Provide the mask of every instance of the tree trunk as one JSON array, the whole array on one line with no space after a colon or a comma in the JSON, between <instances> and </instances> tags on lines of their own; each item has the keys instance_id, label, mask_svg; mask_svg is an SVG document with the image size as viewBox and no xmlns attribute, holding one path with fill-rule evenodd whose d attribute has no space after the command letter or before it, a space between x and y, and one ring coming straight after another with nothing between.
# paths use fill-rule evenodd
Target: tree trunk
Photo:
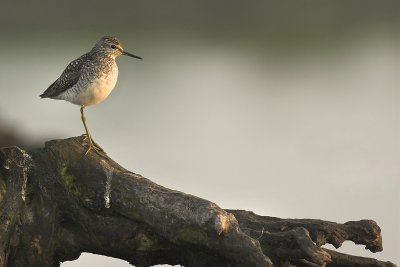
<instances>
[{"instance_id":1,"label":"tree trunk","mask_svg":"<svg viewBox=\"0 0 400 267\"><path fill-rule=\"evenodd\" d=\"M126 170L104 154L91 152L86 156L81 137L50 141L39 151L27 152L16 147L0 148L0 266L58 266L63 261L77 259L83 251L124 259L136 266L150 266L158 264L180 264L187 267L214 267L321 266L396 266L392 263L342 254L320 247L326 243L332 244L337 248L347 239L366 246L372 252L382 251L382 243L380 229L374 221L366 220L342 224L310 219L282 219L257 215L252 212L239 210L224 210L212 202L160 186L141 176Z\"/></svg>"}]
</instances>

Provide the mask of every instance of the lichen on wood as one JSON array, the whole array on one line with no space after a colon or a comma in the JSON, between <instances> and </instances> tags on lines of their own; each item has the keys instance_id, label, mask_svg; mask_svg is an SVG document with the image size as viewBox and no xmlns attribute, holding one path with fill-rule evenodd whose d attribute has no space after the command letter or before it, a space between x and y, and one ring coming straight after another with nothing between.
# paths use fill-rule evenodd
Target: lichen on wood
<instances>
[{"instance_id":1,"label":"lichen on wood","mask_svg":"<svg viewBox=\"0 0 400 267\"><path fill-rule=\"evenodd\" d=\"M80 195L81 191L80 186L77 182L74 176L68 171L68 167L67 166L63 166L60 170L59 173L61 177L68 192L76 196Z\"/></svg>"}]
</instances>

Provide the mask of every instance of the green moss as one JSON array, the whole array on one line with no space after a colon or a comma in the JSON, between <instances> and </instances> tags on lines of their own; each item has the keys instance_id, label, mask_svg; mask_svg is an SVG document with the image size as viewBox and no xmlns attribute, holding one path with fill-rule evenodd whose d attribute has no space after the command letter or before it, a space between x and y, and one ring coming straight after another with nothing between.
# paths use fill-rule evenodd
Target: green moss
<instances>
[{"instance_id":1,"label":"green moss","mask_svg":"<svg viewBox=\"0 0 400 267\"><path fill-rule=\"evenodd\" d=\"M76 183L76 180L73 174L70 173L67 166L63 166L60 170L59 172L64 182L66 188L71 194L76 195L80 195L81 193L81 189L79 185L79 184Z\"/></svg>"},{"instance_id":2,"label":"green moss","mask_svg":"<svg viewBox=\"0 0 400 267\"><path fill-rule=\"evenodd\" d=\"M136 235L135 240L137 243L137 245L136 250L143 251L150 251L154 249L154 243L149 237L142 233L140 233Z\"/></svg>"},{"instance_id":3,"label":"green moss","mask_svg":"<svg viewBox=\"0 0 400 267\"><path fill-rule=\"evenodd\" d=\"M204 244L206 243L208 239L206 233L200 229L192 227L188 227L180 230L178 232L174 237L174 241L179 243L184 242L182 243L199 244Z\"/></svg>"},{"instance_id":4,"label":"green moss","mask_svg":"<svg viewBox=\"0 0 400 267\"><path fill-rule=\"evenodd\" d=\"M1 174L0 175L0 203L1 203L7 190L5 181Z\"/></svg>"}]
</instances>

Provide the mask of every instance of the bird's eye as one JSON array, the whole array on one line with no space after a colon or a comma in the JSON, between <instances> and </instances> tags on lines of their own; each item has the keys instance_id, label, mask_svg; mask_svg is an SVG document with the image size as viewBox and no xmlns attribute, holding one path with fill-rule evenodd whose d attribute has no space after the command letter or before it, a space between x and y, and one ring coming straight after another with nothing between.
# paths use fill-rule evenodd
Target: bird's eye
<instances>
[{"instance_id":1,"label":"bird's eye","mask_svg":"<svg viewBox=\"0 0 400 267\"><path fill-rule=\"evenodd\" d=\"M113 49L116 49L116 45L112 44L114 45L111 45L112 50Z\"/></svg>"}]
</instances>

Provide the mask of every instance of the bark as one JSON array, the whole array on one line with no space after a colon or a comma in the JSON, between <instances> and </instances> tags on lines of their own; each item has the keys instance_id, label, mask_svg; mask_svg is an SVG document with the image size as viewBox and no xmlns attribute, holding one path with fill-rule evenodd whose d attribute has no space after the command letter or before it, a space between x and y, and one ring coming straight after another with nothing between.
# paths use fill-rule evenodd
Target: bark
<instances>
[{"instance_id":1,"label":"bark","mask_svg":"<svg viewBox=\"0 0 400 267\"><path fill-rule=\"evenodd\" d=\"M0 148L0 266L58 266L63 261L77 259L83 251L124 259L136 266L150 266L158 264L179 264L189 267L256 267L279 266L396 266L392 263L352 256L321 248L327 242L338 247L346 240L365 245L371 252L382 251L382 240L379 226L373 221L365 220L340 224L320 220L304 219L282 219L258 215L248 211L223 209L209 201L160 186L141 176L123 168L104 154L92 152L84 154L86 150L82 145L82 136L63 140L48 141L43 149L27 152L17 147Z\"/></svg>"}]
</instances>

